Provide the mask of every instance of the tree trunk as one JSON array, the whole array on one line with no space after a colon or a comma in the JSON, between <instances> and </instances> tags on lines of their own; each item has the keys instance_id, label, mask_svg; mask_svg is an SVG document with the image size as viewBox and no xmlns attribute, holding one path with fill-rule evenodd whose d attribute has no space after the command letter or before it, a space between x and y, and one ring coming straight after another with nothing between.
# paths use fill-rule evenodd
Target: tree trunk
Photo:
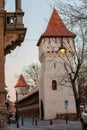
<instances>
[{"instance_id":1,"label":"tree trunk","mask_svg":"<svg viewBox=\"0 0 87 130\"><path fill-rule=\"evenodd\" d=\"M76 99L75 98L76 106L77 118L81 117L80 116L80 104L79 99L80 98Z\"/></svg>"},{"instance_id":2,"label":"tree trunk","mask_svg":"<svg viewBox=\"0 0 87 130\"><path fill-rule=\"evenodd\" d=\"M73 83L72 86L74 95L76 107L77 117L78 119L80 115L80 102L77 90L76 89L75 83Z\"/></svg>"}]
</instances>

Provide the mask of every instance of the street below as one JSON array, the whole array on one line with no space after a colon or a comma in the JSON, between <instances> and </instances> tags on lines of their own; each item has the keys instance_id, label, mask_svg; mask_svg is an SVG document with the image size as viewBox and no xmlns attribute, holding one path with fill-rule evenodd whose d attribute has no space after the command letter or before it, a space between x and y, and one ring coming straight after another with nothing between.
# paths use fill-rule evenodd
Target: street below
<instances>
[{"instance_id":1,"label":"street below","mask_svg":"<svg viewBox=\"0 0 87 130\"><path fill-rule=\"evenodd\" d=\"M8 129L6 130L83 130L81 125L80 121L76 121L72 122L74 121L68 121L67 124L65 120L41 120L37 118L26 118L24 119L19 119L19 128L17 128L17 124L12 124L8 125Z\"/></svg>"}]
</instances>

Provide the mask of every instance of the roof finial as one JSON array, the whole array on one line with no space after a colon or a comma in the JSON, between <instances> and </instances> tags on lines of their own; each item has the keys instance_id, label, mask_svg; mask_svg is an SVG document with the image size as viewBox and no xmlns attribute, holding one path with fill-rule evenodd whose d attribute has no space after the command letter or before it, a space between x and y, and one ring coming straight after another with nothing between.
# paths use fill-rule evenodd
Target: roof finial
<instances>
[{"instance_id":1,"label":"roof finial","mask_svg":"<svg viewBox=\"0 0 87 130\"><path fill-rule=\"evenodd\" d=\"M56 5L54 3L53 10L56 10Z\"/></svg>"}]
</instances>

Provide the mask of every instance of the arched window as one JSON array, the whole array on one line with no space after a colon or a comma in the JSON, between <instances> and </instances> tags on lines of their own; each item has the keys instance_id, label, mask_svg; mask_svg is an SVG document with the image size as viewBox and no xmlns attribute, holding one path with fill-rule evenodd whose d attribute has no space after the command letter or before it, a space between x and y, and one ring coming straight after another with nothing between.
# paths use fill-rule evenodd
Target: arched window
<instances>
[{"instance_id":1,"label":"arched window","mask_svg":"<svg viewBox=\"0 0 87 130\"><path fill-rule=\"evenodd\" d=\"M56 80L52 80L52 90L57 90L57 84Z\"/></svg>"}]
</instances>

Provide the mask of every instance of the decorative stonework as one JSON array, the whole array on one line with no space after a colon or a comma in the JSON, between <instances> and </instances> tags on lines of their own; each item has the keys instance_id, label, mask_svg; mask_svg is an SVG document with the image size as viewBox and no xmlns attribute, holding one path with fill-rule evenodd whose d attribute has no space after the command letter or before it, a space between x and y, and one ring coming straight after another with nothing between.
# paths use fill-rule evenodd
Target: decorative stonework
<instances>
[{"instance_id":1,"label":"decorative stonework","mask_svg":"<svg viewBox=\"0 0 87 130\"><path fill-rule=\"evenodd\" d=\"M10 54L12 49L13 50L24 41L24 39L26 32L26 28L24 28L23 19L22 21L24 13L23 11L22 13L22 11L18 13L18 10L17 12L13 12L7 13L4 7L4 0L0 0L0 114L2 115L0 115L3 121L2 122L2 130L6 130L7 119L7 115L5 103L5 92L6 94L5 89L5 85L6 87L5 82L5 57L9 52ZM18 4L15 5L19 4L16 9L19 7L21 8L21 0L17 0L16 2L16 0L14 1ZM16 21L15 19L16 17Z\"/></svg>"}]
</instances>

